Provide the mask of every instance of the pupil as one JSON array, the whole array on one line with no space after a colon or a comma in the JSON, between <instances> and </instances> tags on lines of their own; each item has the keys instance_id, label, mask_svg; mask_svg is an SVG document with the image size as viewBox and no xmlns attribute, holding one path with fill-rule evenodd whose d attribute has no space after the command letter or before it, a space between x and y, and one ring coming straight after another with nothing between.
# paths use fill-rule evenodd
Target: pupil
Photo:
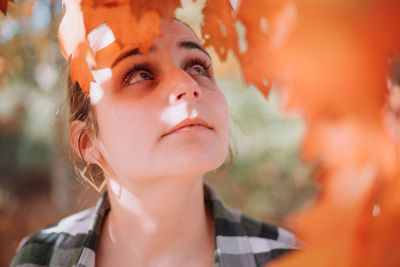
<instances>
[{"instance_id":1,"label":"pupil","mask_svg":"<svg viewBox=\"0 0 400 267\"><path fill-rule=\"evenodd\" d=\"M199 74L202 74L203 73L201 68L197 66L195 69Z\"/></svg>"},{"instance_id":2,"label":"pupil","mask_svg":"<svg viewBox=\"0 0 400 267\"><path fill-rule=\"evenodd\" d=\"M140 74L141 78L146 79L148 79L149 75L148 77L147 73L143 72L141 73Z\"/></svg>"}]
</instances>

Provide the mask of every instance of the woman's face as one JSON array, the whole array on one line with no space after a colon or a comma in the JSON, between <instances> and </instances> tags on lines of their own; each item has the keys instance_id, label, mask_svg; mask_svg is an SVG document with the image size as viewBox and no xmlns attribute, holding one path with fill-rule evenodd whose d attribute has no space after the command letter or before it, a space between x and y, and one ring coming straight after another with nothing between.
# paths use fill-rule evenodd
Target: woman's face
<instances>
[{"instance_id":1,"label":"woman's face","mask_svg":"<svg viewBox=\"0 0 400 267\"><path fill-rule=\"evenodd\" d=\"M225 97L216 84L212 74L212 62L195 35L188 27L179 21L162 19L162 36L154 38L152 48L148 54L142 54L136 50L119 55L111 68L111 79L102 85L103 96L94 106L95 115L98 121L99 133L95 142L98 149L103 155L106 167L120 177L130 179L140 179L159 178L165 176L182 176L203 174L218 167L223 163L228 151L228 109ZM170 131L181 124L186 127L176 131ZM187 126L191 124L200 124L197 126Z\"/></svg>"}]
</instances>

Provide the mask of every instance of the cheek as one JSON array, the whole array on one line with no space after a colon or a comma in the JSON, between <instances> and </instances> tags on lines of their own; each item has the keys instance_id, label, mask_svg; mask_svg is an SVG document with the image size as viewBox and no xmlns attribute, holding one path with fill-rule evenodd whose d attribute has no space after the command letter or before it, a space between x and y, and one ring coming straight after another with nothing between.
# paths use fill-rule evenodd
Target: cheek
<instances>
[{"instance_id":1,"label":"cheek","mask_svg":"<svg viewBox=\"0 0 400 267\"><path fill-rule=\"evenodd\" d=\"M118 108L103 107L98 109L99 138L103 145L102 149L108 165L118 174L124 176L131 175L130 170L140 171L140 167L146 165L145 161L150 150L151 143L150 143L154 129L151 125L149 115L143 114L136 108L130 106L125 107L119 104Z\"/></svg>"},{"instance_id":2,"label":"cheek","mask_svg":"<svg viewBox=\"0 0 400 267\"><path fill-rule=\"evenodd\" d=\"M216 110L216 112L220 118L221 119L221 123L223 123L226 127L226 129L228 125L228 121L229 113L228 104L224 95L220 90L216 98L216 102L214 106Z\"/></svg>"},{"instance_id":3,"label":"cheek","mask_svg":"<svg viewBox=\"0 0 400 267\"><path fill-rule=\"evenodd\" d=\"M221 90L217 90L213 95L210 102L211 104L209 109L213 111L211 115L214 119L215 124L222 142L222 145L224 149L228 147L229 131L228 118L229 120L229 111L227 102L225 97Z\"/></svg>"}]
</instances>

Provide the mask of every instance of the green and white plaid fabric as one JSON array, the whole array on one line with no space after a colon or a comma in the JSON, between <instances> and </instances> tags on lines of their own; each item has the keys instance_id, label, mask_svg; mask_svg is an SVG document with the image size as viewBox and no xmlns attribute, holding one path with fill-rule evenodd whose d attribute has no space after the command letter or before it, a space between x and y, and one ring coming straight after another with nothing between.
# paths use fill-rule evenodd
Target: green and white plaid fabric
<instances>
[{"instance_id":1,"label":"green and white plaid fabric","mask_svg":"<svg viewBox=\"0 0 400 267\"><path fill-rule=\"evenodd\" d=\"M204 182L205 202L207 207L213 210L215 225L215 236L214 267L252 267L261 266L287 252L297 248L295 236L291 233L281 228L263 223L249 217L236 210L224 206L220 198L210 185ZM107 193L104 193L97 202L96 206L62 219L57 223L47 227L23 239L20 244L10 266L27 267L58 266L89 267L95 267L95 255L102 224L110 208Z\"/></svg>"}]
</instances>

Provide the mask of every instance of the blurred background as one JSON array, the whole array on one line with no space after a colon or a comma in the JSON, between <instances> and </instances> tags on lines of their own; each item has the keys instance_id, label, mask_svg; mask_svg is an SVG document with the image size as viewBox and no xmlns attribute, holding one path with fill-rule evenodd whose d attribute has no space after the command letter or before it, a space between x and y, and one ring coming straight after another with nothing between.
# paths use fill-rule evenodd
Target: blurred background
<instances>
[{"instance_id":1,"label":"blurred background","mask_svg":"<svg viewBox=\"0 0 400 267\"><path fill-rule=\"evenodd\" d=\"M15 0L9 7L7 15L0 14L0 241L0 266L7 266L21 238L68 215L93 205L98 196L95 191L79 182L70 158L68 139L67 111L65 102L67 65L59 50L57 35L58 26L63 12L61 0ZM235 152L234 164L225 172L214 172L207 175L206 179L219 193L227 205L238 209L261 220L291 228L287 215L312 201L316 194L316 188L311 179L311 169L300 161L299 154L300 141L305 128L303 121L295 114L284 114L280 105L279 98L274 88L267 100L255 87L247 86L243 83L237 62L231 54L225 62L221 63L211 49L218 84L228 100L230 115L231 144ZM182 1L183 8L176 11L177 17L189 24L199 33L203 1Z\"/></svg>"}]
</instances>

